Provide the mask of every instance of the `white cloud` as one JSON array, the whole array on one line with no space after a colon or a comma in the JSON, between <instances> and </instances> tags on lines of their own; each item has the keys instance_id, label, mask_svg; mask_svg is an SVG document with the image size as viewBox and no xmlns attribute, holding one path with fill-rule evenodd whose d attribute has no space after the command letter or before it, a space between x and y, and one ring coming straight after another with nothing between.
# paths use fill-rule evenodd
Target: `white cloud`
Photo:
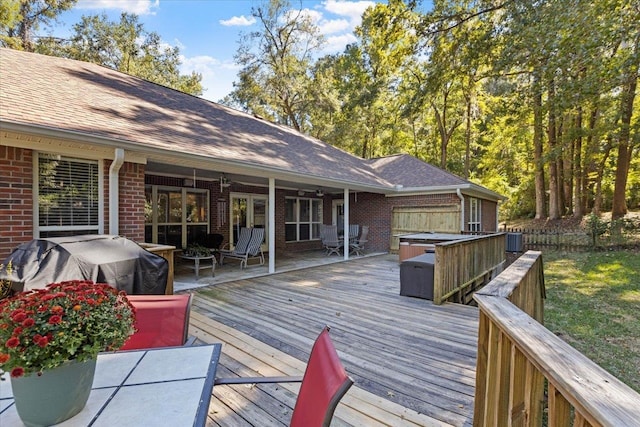
<instances>
[{"instance_id":1,"label":"white cloud","mask_svg":"<svg viewBox=\"0 0 640 427\"><path fill-rule=\"evenodd\" d=\"M329 0L324 0L322 5L326 11L341 16L347 17L353 23L357 23L353 26L360 24L362 15L367 8L376 4L374 1L361 0L359 1Z\"/></svg>"},{"instance_id":2,"label":"white cloud","mask_svg":"<svg viewBox=\"0 0 640 427\"><path fill-rule=\"evenodd\" d=\"M224 26L248 26L253 25L256 21L255 17L250 17L248 18L243 15L239 16L235 16L227 20L220 20L219 23Z\"/></svg>"},{"instance_id":3,"label":"white cloud","mask_svg":"<svg viewBox=\"0 0 640 427\"><path fill-rule=\"evenodd\" d=\"M189 74L193 71L202 74L203 98L213 101L218 101L228 94L233 90L233 81L237 78L237 73L240 67L234 64L233 61L222 61L210 56L202 55L191 57L181 57L181 63L180 72L183 74Z\"/></svg>"},{"instance_id":4,"label":"white cloud","mask_svg":"<svg viewBox=\"0 0 640 427\"><path fill-rule=\"evenodd\" d=\"M159 7L159 0L79 0L75 7L79 9L115 9L134 14L140 15L155 14L154 9Z\"/></svg>"},{"instance_id":5,"label":"white cloud","mask_svg":"<svg viewBox=\"0 0 640 427\"><path fill-rule=\"evenodd\" d=\"M335 36L331 36L326 38L326 43L323 49L323 53L327 54L331 54L341 52L344 50L347 44L356 43L357 39L353 33L346 33L344 34Z\"/></svg>"},{"instance_id":6,"label":"white cloud","mask_svg":"<svg viewBox=\"0 0 640 427\"><path fill-rule=\"evenodd\" d=\"M332 20L322 20L317 24L319 28L321 33L326 35L329 34L333 34L351 30L350 22L344 19L334 19Z\"/></svg>"}]
</instances>

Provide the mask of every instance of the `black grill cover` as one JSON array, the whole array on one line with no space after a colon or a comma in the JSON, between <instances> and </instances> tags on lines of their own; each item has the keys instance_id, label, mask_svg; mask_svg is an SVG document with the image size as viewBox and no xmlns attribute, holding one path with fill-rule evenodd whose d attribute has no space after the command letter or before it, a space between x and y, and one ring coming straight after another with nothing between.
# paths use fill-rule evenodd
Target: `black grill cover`
<instances>
[{"instance_id":1,"label":"black grill cover","mask_svg":"<svg viewBox=\"0 0 640 427\"><path fill-rule=\"evenodd\" d=\"M11 280L15 291L23 291L42 288L51 283L72 280L91 280L97 283L106 283L129 294L164 294L168 275L168 261L160 256L145 250L136 243L123 237L108 235L85 235L57 238L35 239L16 248L4 262L5 266L11 261L13 270L10 277L5 271L0 272L0 276Z\"/></svg>"}]
</instances>

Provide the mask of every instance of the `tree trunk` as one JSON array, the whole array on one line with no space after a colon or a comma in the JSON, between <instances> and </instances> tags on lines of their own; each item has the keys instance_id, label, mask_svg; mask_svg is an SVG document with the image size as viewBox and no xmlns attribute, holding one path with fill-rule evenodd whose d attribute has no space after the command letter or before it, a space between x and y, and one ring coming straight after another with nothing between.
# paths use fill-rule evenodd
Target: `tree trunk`
<instances>
[{"instance_id":1,"label":"tree trunk","mask_svg":"<svg viewBox=\"0 0 640 427\"><path fill-rule=\"evenodd\" d=\"M621 97L620 112L621 122L618 141L618 156L616 164L616 170L615 183L612 208L612 219L617 219L621 218L627 213L626 196L626 187L629 170L631 150L629 145L630 141L630 127L633 110L633 105L637 86L638 72L638 64L636 63L628 70L622 90Z\"/></svg>"},{"instance_id":2,"label":"tree trunk","mask_svg":"<svg viewBox=\"0 0 640 427\"><path fill-rule=\"evenodd\" d=\"M595 195L594 202L593 213L599 216L602 212L602 181L604 173L605 166L608 158L610 154L612 144L610 136L604 150L603 156L598 166L597 171L597 176L595 186Z\"/></svg>"},{"instance_id":3,"label":"tree trunk","mask_svg":"<svg viewBox=\"0 0 640 427\"><path fill-rule=\"evenodd\" d=\"M465 151L464 174L464 178L467 179L469 178L470 166L470 156L471 134L471 119L472 103L471 96L465 96L466 104L466 119L465 142Z\"/></svg>"},{"instance_id":4,"label":"tree trunk","mask_svg":"<svg viewBox=\"0 0 640 427\"><path fill-rule=\"evenodd\" d=\"M587 188L583 187L585 174L582 165L582 108L578 107L575 123L575 127L578 133L574 142L573 171L574 184L573 189L573 216L576 218L582 218L584 214L583 198L582 194Z\"/></svg>"},{"instance_id":5,"label":"tree trunk","mask_svg":"<svg viewBox=\"0 0 640 427\"><path fill-rule=\"evenodd\" d=\"M534 147L535 177L535 201L536 208L535 219L541 219L546 217L545 183L544 172L543 147L543 128L542 95L538 76L536 76L533 87L533 102L534 124L534 133L533 137Z\"/></svg>"},{"instance_id":6,"label":"tree trunk","mask_svg":"<svg viewBox=\"0 0 640 427\"><path fill-rule=\"evenodd\" d=\"M557 159L557 142L556 138L557 134L556 123L556 116L553 105L555 96L553 82L551 82L549 90L549 105L548 126L547 133L548 137L549 153L549 219L555 220L560 218L559 201L559 194Z\"/></svg>"}]
</instances>

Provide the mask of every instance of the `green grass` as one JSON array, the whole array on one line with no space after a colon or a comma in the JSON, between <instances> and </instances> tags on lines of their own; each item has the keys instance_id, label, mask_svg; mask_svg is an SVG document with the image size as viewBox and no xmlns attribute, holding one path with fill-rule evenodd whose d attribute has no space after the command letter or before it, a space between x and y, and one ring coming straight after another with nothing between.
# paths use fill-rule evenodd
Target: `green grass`
<instances>
[{"instance_id":1,"label":"green grass","mask_svg":"<svg viewBox=\"0 0 640 427\"><path fill-rule=\"evenodd\" d=\"M640 254L636 251L613 251L611 252L577 253L545 252L543 256L547 297L545 304L545 326L564 340L609 372L640 393Z\"/></svg>"}]
</instances>

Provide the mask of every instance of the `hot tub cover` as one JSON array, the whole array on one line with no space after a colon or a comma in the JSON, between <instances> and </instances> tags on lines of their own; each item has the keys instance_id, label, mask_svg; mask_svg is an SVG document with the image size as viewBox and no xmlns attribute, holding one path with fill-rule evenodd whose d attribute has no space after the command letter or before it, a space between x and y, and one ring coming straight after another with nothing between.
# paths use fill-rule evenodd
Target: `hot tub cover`
<instances>
[{"instance_id":1,"label":"hot tub cover","mask_svg":"<svg viewBox=\"0 0 640 427\"><path fill-rule=\"evenodd\" d=\"M168 275L168 261L160 256L145 250L136 243L123 237L110 235L84 235L68 237L35 239L14 249L4 262L5 266L11 261L13 271L9 277L5 271L0 272L0 276L12 281L14 291L19 291L43 288L50 283L80 279L93 281L97 283L106 283L129 294L164 294Z\"/></svg>"}]
</instances>

